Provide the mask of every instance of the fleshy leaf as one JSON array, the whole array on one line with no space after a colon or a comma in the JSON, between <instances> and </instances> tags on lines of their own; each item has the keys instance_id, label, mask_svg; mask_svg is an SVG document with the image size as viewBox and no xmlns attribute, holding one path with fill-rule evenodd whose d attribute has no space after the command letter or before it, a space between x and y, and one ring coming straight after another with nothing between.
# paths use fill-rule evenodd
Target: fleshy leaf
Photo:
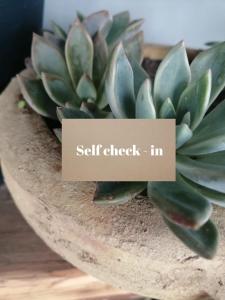
<instances>
[{"instance_id":1,"label":"fleshy leaf","mask_svg":"<svg viewBox=\"0 0 225 300\"><path fill-rule=\"evenodd\" d=\"M203 118L207 110L209 103L211 91L212 81L212 76L211 71L208 71L207 73L203 75L200 79L194 82L187 87L182 94L179 101L177 109L178 122L179 122L184 114L188 111L190 112L191 116L191 125L190 127L193 131L199 125Z\"/></svg>"},{"instance_id":2,"label":"fleshy leaf","mask_svg":"<svg viewBox=\"0 0 225 300\"><path fill-rule=\"evenodd\" d=\"M139 119L154 119L156 118L156 114L151 93L151 84L150 79L146 79L144 83L142 85L138 94L136 104L136 118Z\"/></svg>"},{"instance_id":3,"label":"fleshy leaf","mask_svg":"<svg viewBox=\"0 0 225 300\"><path fill-rule=\"evenodd\" d=\"M90 78L87 74L84 74L81 78L77 86L77 87L76 91L79 97L84 100L86 99L86 100L90 98L91 99L95 100L97 95L97 93L94 85Z\"/></svg>"},{"instance_id":4,"label":"fleshy leaf","mask_svg":"<svg viewBox=\"0 0 225 300\"><path fill-rule=\"evenodd\" d=\"M209 104L211 104L217 97L224 88L225 86L225 42L221 43L219 43L214 46L211 48L200 53L193 61L191 65L191 69L192 79L193 82L201 78L207 71L207 70L211 69L212 73L212 89Z\"/></svg>"},{"instance_id":5,"label":"fleshy leaf","mask_svg":"<svg viewBox=\"0 0 225 300\"><path fill-rule=\"evenodd\" d=\"M90 116L92 118L99 119L103 119L108 117L109 113L104 111L100 110L96 104L90 101L86 102L83 102L80 109Z\"/></svg>"},{"instance_id":6,"label":"fleshy leaf","mask_svg":"<svg viewBox=\"0 0 225 300\"><path fill-rule=\"evenodd\" d=\"M191 115L189 111L185 113L182 119L181 124L185 124L189 127L190 127L191 121Z\"/></svg>"},{"instance_id":7,"label":"fleshy leaf","mask_svg":"<svg viewBox=\"0 0 225 300\"><path fill-rule=\"evenodd\" d=\"M136 33L136 35L135 35L129 39L124 41L123 44L128 57L132 57L139 63L141 63L143 59L143 51L144 39L144 35L143 31Z\"/></svg>"},{"instance_id":8,"label":"fleshy leaf","mask_svg":"<svg viewBox=\"0 0 225 300\"><path fill-rule=\"evenodd\" d=\"M76 86L83 75L83 74L87 74L92 79L93 57L93 44L91 38L87 32L82 24L78 21L76 21L70 31L67 40L65 48L67 64L74 86Z\"/></svg>"},{"instance_id":9,"label":"fleshy leaf","mask_svg":"<svg viewBox=\"0 0 225 300\"><path fill-rule=\"evenodd\" d=\"M65 80L69 82L70 81L66 63L63 56L58 48L43 38L35 34L33 35L32 50L32 60L33 66L38 75L41 76L41 73L48 73L62 77Z\"/></svg>"},{"instance_id":10,"label":"fleshy leaf","mask_svg":"<svg viewBox=\"0 0 225 300\"><path fill-rule=\"evenodd\" d=\"M57 128L53 129L54 132L60 143L61 141L62 143L62 129L60 128Z\"/></svg>"},{"instance_id":11,"label":"fleshy leaf","mask_svg":"<svg viewBox=\"0 0 225 300\"><path fill-rule=\"evenodd\" d=\"M155 104L158 111L164 101L164 100L168 98L172 99L174 107L176 108L180 96L183 91L186 87L190 81L190 69L187 54L183 42L176 46L169 52L160 65L156 73L155 81L154 86L154 96Z\"/></svg>"},{"instance_id":12,"label":"fleshy leaf","mask_svg":"<svg viewBox=\"0 0 225 300\"><path fill-rule=\"evenodd\" d=\"M100 83L99 88L97 92L97 98L96 102L98 106L100 109L104 109L108 104L107 94L106 93L106 89L105 85L106 77L107 72L106 71L102 78Z\"/></svg>"},{"instance_id":13,"label":"fleshy leaf","mask_svg":"<svg viewBox=\"0 0 225 300\"><path fill-rule=\"evenodd\" d=\"M209 201L214 204L222 207L225 208L225 193L222 193L208 188L195 183L187 178L184 177L184 180L190 185L197 191L205 198Z\"/></svg>"},{"instance_id":14,"label":"fleshy leaf","mask_svg":"<svg viewBox=\"0 0 225 300\"><path fill-rule=\"evenodd\" d=\"M173 104L170 98L167 98L163 103L160 109L159 114L159 118L164 119L175 119L176 117L176 112L174 108Z\"/></svg>"},{"instance_id":15,"label":"fleshy leaf","mask_svg":"<svg viewBox=\"0 0 225 300\"><path fill-rule=\"evenodd\" d=\"M225 166L219 161L216 163L211 163L206 161L202 161L197 159L192 159L188 157L177 154L176 157L176 162L177 170L185 177L198 184L206 187L220 192L225 194Z\"/></svg>"},{"instance_id":16,"label":"fleshy leaf","mask_svg":"<svg viewBox=\"0 0 225 300\"><path fill-rule=\"evenodd\" d=\"M93 41L94 45L94 63L93 70L94 68L93 76L93 80L98 87L101 82L102 78L105 72L108 58L108 48L105 40L103 36L99 33L95 36Z\"/></svg>"},{"instance_id":17,"label":"fleshy leaf","mask_svg":"<svg viewBox=\"0 0 225 300\"><path fill-rule=\"evenodd\" d=\"M53 31L57 37L65 41L67 36L66 32L61 28L63 27L61 27L53 21L51 22L51 26L53 30Z\"/></svg>"},{"instance_id":18,"label":"fleshy leaf","mask_svg":"<svg viewBox=\"0 0 225 300\"><path fill-rule=\"evenodd\" d=\"M149 76L140 64L132 57L128 57L129 59L129 61L132 67L134 78L134 86L135 96L137 96L140 89L142 85L146 79L150 79Z\"/></svg>"},{"instance_id":19,"label":"fleshy leaf","mask_svg":"<svg viewBox=\"0 0 225 300\"><path fill-rule=\"evenodd\" d=\"M194 132L192 139L179 150L180 153L188 155L199 155L221 151L225 150L225 124L224 120L225 112L225 101L223 101L214 108L214 110L209 113L203 120Z\"/></svg>"},{"instance_id":20,"label":"fleshy leaf","mask_svg":"<svg viewBox=\"0 0 225 300\"><path fill-rule=\"evenodd\" d=\"M175 224L166 219L164 219L166 223L170 229L184 244L198 255L207 259L212 259L215 255L217 250L218 244L218 233L217 229L210 219L207 223L197 230L193 230L182 227Z\"/></svg>"},{"instance_id":21,"label":"fleshy leaf","mask_svg":"<svg viewBox=\"0 0 225 300\"><path fill-rule=\"evenodd\" d=\"M56 106L54 102L48 97L44 88L41 80L37 79L30 79L23 77L20 75L18 75L18 79L21 91L23 96L26 101L34 111L43 116L49 118L53 119L57 119L56 112Z\"/></svg>"},{"instance_id":22,"label":"fleshy leaf","mask_svg":"<svg viewBox=\"0 0 225 300\"><path fill-rule=\"evenodd\" d=\"M78 109L73 108L61 107L57 107L57 116L60 122L62 122L62 119L90 119L90 116L84 112Z\"/></svg>"},{"instance_id":23,"label":"fleshy leaf","mask_svg":"<svg viewBox=\"0 0 225 300\"><path fill-rule=\"evenodd\" d=\"M183 145L189 140L190 140L192 136L192 132L188 125L183 123L184 124L177 125L176 128L176 149L178 149Z\"/></svg>"},{"instance_id":24,"label":"fleshy leaf","mask_svg":"<svg viewBox=\"0 0 225 300\"><path fill-rule=\"evenodd\" d=\"M96 204L103 205L123 204L133 199L136 195L140 194L143 190L145 190L147 186L147 182L98 182L94 198L94 201Z\"/></svg>"},{"instance_id":25,"label":"fleshy leaf","mask_svg":"<svg viewBox=\"0 0 225 300\"><path fill-rule=\"evenodd\" d=\"M56 49L60 52L63 57L64 55L64 53L65 41L60 39L53 34L54 33L47 32L43 32L43 37L45 41L51 44L56 47Z\"/></svg>"},{"instance_id":26,"label":"fleshy leaf","mask_svg":"<svg viewBox=\"0 0 225 300\"><path fill-rule=\"evenodd\" d=\"M101 32L105 37L108 34L110 29L112 25L112 21L111 16L110 16L108 11L103 10L92 14L87 17L83 20L83 24L87 31L91 36L94 36L97 32Z\"/></svg>"},{"instance_id":27,"label":"fleshy leaf","mask_svg":"<svg viewBox=\"0 0 225 300\"><path fill-rule=\"evenodd\" d=\"M115 117L120 119L123 118L135 118L135 107L134 86L133 81L134 83L134 78L132 68L125 53L123 46L119 44L113 53L111 61L109 67L106 79L106 92L110 107Z\"/></svg>"},{"instance_id":28,"label":"fleshy leaf","mask_svg":"<svg viewBox=\"0 0 225 300\"><path fill-rule=\"evenodd\" d=\"M213 164L218 164L218 165L220 164L225 165L225 151L219 151L219 152L203 155L196 157L197 160L200 161Z\"/></svg>"},{"instance_id":29,"label":"fleshy leaf","mask_svg":"<svg viewBox=\"0 0 225 300\"><path fill-rule=\"evenodd\" d=\"M211 47L214 46L220 42L217 41L209 41L211 42L207 42L206 41L205 46Z\"/></svg>"},{"instance_id":30,"label":"fleshy leaf","mask_svg":"<svg viewBox=\"0 0 225 300\"><path fill-rule=\"evenodd\" d=\"M48 95L57 105L61 106L65 105L66 102L70 102L75 103L77 107L78 106L80 105L80 100L76 94L74 92L71 86L71 85L64 81L61 77L45 73L42 73L42 81L44 85L46 91Z\"/></svg>"},{"instance_id":31,"label":"fleshy leaf","mask_svg":"<svg viewBox=\"0 0 225 300\"><path fill-rule=\"evenodd\" d=\"M137 19L139 20L135 20L131 22L130 23L126 29L124 34L124 38L123 39L125 40L130 39L135 35L136 35L137 32L141 27L144 21L143 19Z\"/></svg>"},{"instance_id":32,"label":"fleshy leaf","mask_svg":"<svg viewBox=\"0 0 225 300\"><path fill-rule=\"evenodd\" d=\"M77 17L80 22L83 22L85 18L84 14L83 14L79 11L77 11Z\"/></svg>"},{"instance_id":33,"label":"fleshy leaf","mask_svg":"<svg viewBox=\"0 0 225 300\"><path fill-rule=\"evenodd\" d=\"M113 21L112 26L109 33L107 37L107 44L110 46L115 45L115 43L117 43L124 31L127 27L129 25L130 17L129 12L127 11L120 13L113 16Z\"/></svg>"},{"instance_id":34,"label":"fleshy leaf","mask_svg":"<svg viewBox=\"0 0 225 300\"><path fill-rule=\"evenodd\" d=\"M212 212L212 207L210 203L202 196L183 180L179 173L177 173L177 178L176 182L148 182L148 196L152 198L153 203L158 207L163 215L168 219L174 223L190 228L197 229L207 222Z\"/></svg>"}]
</instances>

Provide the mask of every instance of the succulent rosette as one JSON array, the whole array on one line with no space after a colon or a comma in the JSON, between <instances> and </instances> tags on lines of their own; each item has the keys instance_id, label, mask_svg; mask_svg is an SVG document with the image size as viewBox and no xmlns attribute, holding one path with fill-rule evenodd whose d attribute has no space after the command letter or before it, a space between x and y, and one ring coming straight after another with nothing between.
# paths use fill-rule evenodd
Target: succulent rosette
<instances>
[{"instance_id":1,"label":"succulent rosette","mask_svg":"<svg viewBox=\"0 0 225 300\"><path fill-rule=\"evenodd\" d=\"M130 21L129 12L124 12L111 17L107 11L102 11L86 17L79 15L67 34L61 27L53 23L53 32L45 32L42 37L34 35L32 46L32 69L29 76L19 75L21 91L26 101L36 112L45 117L53 119L74 118L101 118L176 119L176 165L177 177L175 182L98 182L94 199L95 203L101 205L122 204L147 191L149 198L159 210L169 228L190 248L202 257L211 258L215 255L218 242L218 233L216 227L210 219L213 204L225 207L225 100L212 109L212 105L225 87L225 43L218 43L211 48L202 52L189 64L184 44L180 43L174 47L160 64L153 83L141 65L143 57L143 32L139 31L143 20ZM60 139L60 127L56 132Z\"/></svg>"}]
</instances>

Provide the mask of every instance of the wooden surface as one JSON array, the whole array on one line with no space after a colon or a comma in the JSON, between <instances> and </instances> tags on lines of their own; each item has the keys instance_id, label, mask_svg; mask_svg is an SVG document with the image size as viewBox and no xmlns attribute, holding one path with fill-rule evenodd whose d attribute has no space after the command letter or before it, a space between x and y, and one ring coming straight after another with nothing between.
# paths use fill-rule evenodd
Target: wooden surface
<instances>
[{"instance_id":1,"label":"wooden surface","mask_svg":"<svg viewBox=\"0 0 225 300\"><path fill-rule=\"evenodd\" d=\"M171 50L172 46L168 46L155 44L146 44L144 48L144 57L147 57L153 60L162 60L169 51ZM187 48L187 53L190 61L192 61L201 50L199 49L193 49Z\"/></svg>"},{"instance_id":2,"label":"wooden surface","mask_svg":"<svg viewBox=\"0 0 225 300\"><path fill-rule=\"evenodd\" d=\"M89 300L114 300L143 299L143 298L118 290L87 275L75 268L63 260L46 246L26 223L21 216L11 199L5 187L0 185L0 300Z\"/></svg>"}]
</instances>

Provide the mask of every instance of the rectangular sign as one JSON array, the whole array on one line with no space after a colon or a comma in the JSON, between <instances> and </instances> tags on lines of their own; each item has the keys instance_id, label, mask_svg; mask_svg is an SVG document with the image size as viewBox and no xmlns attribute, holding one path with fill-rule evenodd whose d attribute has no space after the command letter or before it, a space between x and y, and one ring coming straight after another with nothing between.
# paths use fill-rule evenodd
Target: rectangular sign
<instances>
[{"instance_id":1,"label":"rectangular sign","mask_svg":"<svg viewBox=\"0 0 225 300\"><path fill-rule=\"evenodd\" d=\"M128 119L124 120L106 119L84 119L64 119L62 123L62 170L63 180L68 181L175 181L176 174L175 170L176 162L175 120L164 119L158 120L150 120Z\"/></svg>"}]
</instances>

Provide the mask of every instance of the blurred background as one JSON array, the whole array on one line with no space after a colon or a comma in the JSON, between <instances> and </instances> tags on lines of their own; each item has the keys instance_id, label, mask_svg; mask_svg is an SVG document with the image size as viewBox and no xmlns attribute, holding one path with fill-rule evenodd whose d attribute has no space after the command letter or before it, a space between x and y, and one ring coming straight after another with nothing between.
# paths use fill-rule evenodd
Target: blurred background
<instances>
[{"instance_id":1,"label":"blurred background","mask_svg":"<svg viewBox=\"0 0 225 300\"><path fill-rule=\"evenodd\" d=\"M190 47L202 48L206 41L220 41L225 40L225 0L219 0L161 0L115 0L111 1L107 0L66 0L60 1L50 0L46 0L44 18L44 26L48 28L50 19L55 20L65 28L67 28L74 16L77 9L86 14L103 9L107 9L114 13L129 9L133 18L144 18L145 22L144 27L146 42L165 44L175 44L181 40L185 40L186 44Z\"/></svg>"}]
</instances>

